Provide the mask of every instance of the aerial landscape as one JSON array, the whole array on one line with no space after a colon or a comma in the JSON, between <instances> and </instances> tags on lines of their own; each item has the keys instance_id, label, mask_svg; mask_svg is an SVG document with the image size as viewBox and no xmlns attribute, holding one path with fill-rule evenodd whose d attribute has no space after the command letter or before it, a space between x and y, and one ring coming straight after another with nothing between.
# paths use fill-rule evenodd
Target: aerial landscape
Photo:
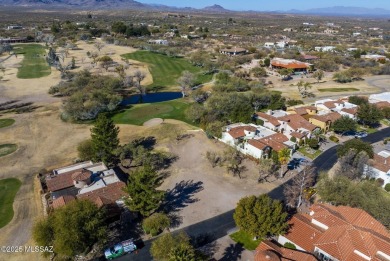
<instances>
[{"instance_id":1,"label":"aerial landscape","mask_svg":"<svg viewBox=\"0 0 390 261\"><path fill-rule=\"evenodd\" d=\"M0 5L0 261L91 260L220 261L390 261L390 3L383 0L361 1L346 0L317 2L280 0L275 2L211 0L188 1L168 0L1 0Z\"/></svg>"}]
</instances>

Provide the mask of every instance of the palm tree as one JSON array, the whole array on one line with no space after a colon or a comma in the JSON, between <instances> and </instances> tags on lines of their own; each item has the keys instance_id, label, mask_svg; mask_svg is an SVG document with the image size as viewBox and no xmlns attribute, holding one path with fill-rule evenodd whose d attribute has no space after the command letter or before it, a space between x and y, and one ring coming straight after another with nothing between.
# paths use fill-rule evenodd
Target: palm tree
<instances>
[{"instance_id":1,"label":"palm tree","mask_svg":"<svg viewBox=\"0 0 390 261\"><path fill-rule=\"evenodd\" d=\"M287 165L291 157L290 152L291 151L287 148L283 148L285 149L280 150L278 154L278 158L281 165L282 165L280 169L280 178L283 178L283 172L284 174L283 167L285 165Z\"/></svg>"}]
</instances>

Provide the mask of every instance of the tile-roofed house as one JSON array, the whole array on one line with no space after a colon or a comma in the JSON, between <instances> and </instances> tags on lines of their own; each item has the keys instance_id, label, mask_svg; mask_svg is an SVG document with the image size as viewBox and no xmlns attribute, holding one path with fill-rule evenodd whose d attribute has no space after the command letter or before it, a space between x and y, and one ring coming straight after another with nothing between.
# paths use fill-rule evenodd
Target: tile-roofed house
<instances>
[{"instance_id":1,"label":"tile-roofed house","mask_svg":"<svg viewBox=\"0 0 390 261\"><path fill-rule=\"evenodd\" d=\"M309 138L311 133L312 132L319 127L317 127L317 126L310 123L310 122L300 115L296 114L292 114L277 118L281 123L280 130L281 132L289 137L291 137L291 133L296 132L305 133Z\"/></svg>"},{"instance_id":2,"label":"tile-roofed house","mask_svg":"<svg viewBox=\"0 0 390 261\"><path fill-rule=\"evenodd\" d=\"M254 137L258 131L256 127L254 125L244 124L232 124L234 125L230 125L225 128L225 131L222 132L222 136L221 140L226 143L232 146L236 145L245 139L249 139Z\"/></svg>"},{"instance_id":3,"label":"tile-roofed house","mask_svg":"<svg viewBox=\"0 0 390 261\"><path fill-rule=\"evenodd\" d=\"M244 146L245 154L246 154L257 159L264 158L262 157L268 156L269 152L271 151L271 147L258 139L251 139L247 141L247 142Z\"/></svg>"},{"instance_id":4,"label":"tile-roofed house","mask_svg":"<svg viewBox=\"0 0 390 261\"><path fill-rule=\"evenodd\" d=\"M342 116L340 113L336 112L331 112L331 113L320 115L316 115L312 116L309 120L310 123L321 128L323 130L328 131L333 123L338 119L342 117Z\"/></svg>"},{"instance_id":5,"label":"tile-roofed house","mask_svg":"<svg viewBox=\"0 0 390 261\"><path fill-rule=\"evenodd\" d=\"M273 242L268 240L263 240L255 250L255 256L254 261L315 261L317 260L312 254L296 250L285 248L277 245Z\"/></svg>"},{"instance_id":6,"label":"tile-roofed house","mask_svg":"<svg viewBox=\"0 0 390 261\"><path fill-rule=\"evenodd\" d=\"M66 195L62 196L53 200L52 205L52 207L55 209L64 206L70 202L74 201L75 199L75 197L71 195Z\"/></svg>"},{"instance_id":7,"label":"tile-roofed house","mask_svg":"<svg viewBox=\"0 0 390 261\"><path fill-rule=\"evenodd\" d=\"M65 173L58 175L47 177L46 180L47 187L50 192L53 192L75 186L73 181L72 176L74 172L67 172L69 173Z\"/></svg>"},{"instance_id":8,"label":"tile-roofed house","mask_svg":"<svg viewBox=\"0 0 390 261\"><path fill-rule=\"evenodd\" d=\"M115 203L118 199L119 201L122 197L126 196L126 192L123 191L123 189L126 185L125 183L120 181L121 182L117 182L110 184L109 184L105 187L101 188L82 194L77 195L78 200L79 199L88 199L94 202L104 202Z\"/></svg>"},{"instance_id":9,"label":"tile-roofed house","mask_svg":"<svg viewBox=\"0 0 390 261\"><path fill-rule=\"evenodd\" d=\"M390 152L389 152L385 150L378 153L375 153L373 158L371 162L371 166L367 167L366 171L370 171L374 174L376 179L380 179L383 180L383 188L386 184L390 184Z\"/></svg>"},{"instance_id":10,"label":"tile-roofed house","mask_svg":"<svg viewBox=\"0 0 390 261\"><path fill-rule=\"evenodd\" d=\"M390 102L386 101L380 101L376 103L373 104L378 108L381 109L390 107Z\"/></svg>"},{"instance_id":11,"label":"tile-roofed house","mask_svg":"<svg viewBox=\"0 0 390 261\"><path fill-rule=\"evenodd\" d=\"M262 143L276 151L281 151L282 149L289 148L289 146L283 143L289 140L288 139L288 138L284 136L284 135L280 133L276 133L267 137L259 139L258 141Z\"/></svg>"},{"instance_id":12,"label":"tile-roofed house","mask_svg":"<svg viewBox=\"0 0 390 261\"><path fill-rule=\"evenodd\" d=\"M307 115L315 115L317 112L317 108L314 106L300 106L298 107L291 107L287 109L287 113L288 112L291 114L297 114L302 116Z\"/></svg>"},{"instance_id":13,"label":"tile-roofed house","mask_svg":"<svg viewBox=\"0 0 390 261\"><path fill-rule=\"evenodd\" d=\"M358 108L356 107L352 108L344 108L339 111L339 113L343 116L347 116L352 119L356 119L357 113Z\"/></svg>"},{"instance_id":14,"label":"tile-roofed house","mask_svg":"<svg viewBox=\"0 0 390 261\"><path fill-rule=\"evenodd\" d=\"M264 122L263 126L270 129L275 131L279 129L280 123L277 119L277 118L272 115L271 115L267 113L261 112L257 112L256 114L256 118L261 120Z\"/></svg>"},{"instance_id":15,"label":"tile-roofed house","mask_svg":"<svg viewBox=\"0 0 390 261\"><path fill-rule=\"evenodd\" d=\"M279 236L278 241L281 244L288 242L295 244L297 248L312 252L321 260L357 261L372 260L390 260L390 233L383 225L363 210L346 206L334 206L327 204L314 204L311 208L310 215L304 214L296 214L290 221L291 228L287 234Z\"/></svg>"},{"instance_id":16,"label":"tile-roofed house","mask_svg":"<svg viewBox=\"0 0 390 261\"><path fill-rule=\"evenodd\" d=\"M271 67L274 69L292 69L295 71L300 71L305 72L314 65L307 63L292 59L274 58L273 58L270 63Z\"/></svg>"}]
</instances>

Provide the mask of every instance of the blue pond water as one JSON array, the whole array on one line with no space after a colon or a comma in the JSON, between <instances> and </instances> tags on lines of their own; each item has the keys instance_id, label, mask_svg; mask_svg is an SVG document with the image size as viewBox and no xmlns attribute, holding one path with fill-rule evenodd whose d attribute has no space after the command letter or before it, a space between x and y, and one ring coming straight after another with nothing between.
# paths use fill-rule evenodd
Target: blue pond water
<instances>
[{"instance_id":1,"label":"blue pond water","mask_svg":"<svg viewBox=\"0 0 390 261\"><path fill-rule=\"evenodd\" d=\"M148 93L144 95L133 95L126 97L122 100L121 105L126 105L144 103L153 103L167 101L177 99L182 97L182 93L180 92L160 92L158 93Z\"/></svg>"}]
</instances>

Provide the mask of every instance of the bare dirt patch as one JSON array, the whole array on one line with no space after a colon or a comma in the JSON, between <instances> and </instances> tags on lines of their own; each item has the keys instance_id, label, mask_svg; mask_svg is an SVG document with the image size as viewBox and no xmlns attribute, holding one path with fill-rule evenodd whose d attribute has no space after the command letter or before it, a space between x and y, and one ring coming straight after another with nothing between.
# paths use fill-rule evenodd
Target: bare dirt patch
<instances>
[{"instance_id":1,"label":"bare dirt patch","mask_svg":"<svg viewBox=\"0 0 390 261\"><path fill-rule=\"evenodd\" d=\"M143 123L143 126L148 126L146 127L155 126L163 123L164 120L160 118L155 118L150 120L149 120Z\"/></svg>"}]
</instances>

